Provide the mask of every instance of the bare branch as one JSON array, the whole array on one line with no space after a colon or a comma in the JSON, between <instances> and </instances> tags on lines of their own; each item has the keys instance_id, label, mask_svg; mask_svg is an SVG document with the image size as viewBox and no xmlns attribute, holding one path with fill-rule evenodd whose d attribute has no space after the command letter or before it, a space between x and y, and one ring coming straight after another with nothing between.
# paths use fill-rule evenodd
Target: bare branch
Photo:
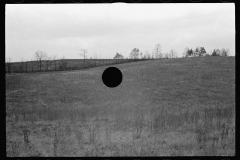
<instances>
[{"instance_id":1,"label":"bare branch","mask_svg":"<svg viewBox=\"0 0 240 160\"><path fill-rule=\"evenodd\" d=\"M84 69L86 65L85 66L86 53L87 53L89 52L85 49L81 49L81 51L84 53L79 53L79 55L83 56L84 60Z\"/></svg>"},{"instance_id":2,"label":"bare branch","mask_svg":"<svg viewBox=\"0 0 240 160\"><path fill-rule=\"evenodd\" d=\"M46 52L42 51L39 51L35 52L35 57L38 62L39 62L39 68L41 72L42 65L42 61L47 59L47 55Z\"/></svg>"}]
</instances>

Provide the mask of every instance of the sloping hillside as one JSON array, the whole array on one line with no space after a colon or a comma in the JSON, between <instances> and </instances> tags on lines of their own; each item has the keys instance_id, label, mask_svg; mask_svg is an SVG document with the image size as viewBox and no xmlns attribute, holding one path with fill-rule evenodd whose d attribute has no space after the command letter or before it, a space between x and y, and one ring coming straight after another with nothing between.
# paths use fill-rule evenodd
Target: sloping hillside
<instances>
[{"instance_id":1,"label":"sloping hillside","mask_svg":"<svg viewBox=\"0 0 240 160\"><path fill-rule=\"evenodd\" d=\"M123 77L122 83L117 88L107 88L102 81L102 73L108 66L94 68L78 71L43 73L16 74L6 75L6 90L7 128L7 140L9 156L25 153L27 157L31 153L13 151L11 144L23 145L22 134L23 128L31 131L31 136L35 138L35 146L47 156L59 156L60 152L51 147L57 132L66 133L60 129L70 126L69 134L63 136L68 149L65 154L71 156L97 155L102 156L122 155L139 156L155 156L180 154L187 155L199 155L216 154L231 155L235 153L235 149L231 144L234 140L235 129L234 125L235 109L235 57L198 57L196 58L164 59L114 65L121 70ZM136 141L140 149L130 153L120 152L122 145L129 145L132 150ZM78 135L79 130L85 131L82 138L77 138L79 144L74 144L74 135ZM225 133L226 128L222 128L222 124L229 126L226 140L218 137ZM104 149L100 152L95 151L108 146L109 142L116 147ZM49 129L50 135L40 138L45 132L44 128ZM203 145L201 138L209 139ZM219 138L219 142L216 146L214 138ZM207 127L213 129L205 133ZM180 136L178 131L184 132ZM210 149L215 149L215 151L209 152ZM154 150L149 146L155 146ZM79 148L83 147L81 152Z\"/></svg>"}]
</instances>

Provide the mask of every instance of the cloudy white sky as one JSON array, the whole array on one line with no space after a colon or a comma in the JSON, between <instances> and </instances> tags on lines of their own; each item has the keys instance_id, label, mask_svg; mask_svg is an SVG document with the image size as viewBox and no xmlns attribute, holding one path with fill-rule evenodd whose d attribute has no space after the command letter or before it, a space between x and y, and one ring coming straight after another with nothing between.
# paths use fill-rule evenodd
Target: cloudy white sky
<instances>
[{"instance_id":1,"label":"cloudy white sky","mask_svg":"<svg viewBox=\"0 0 240 160\"><path fill-rule=\"evenodd\" d=\"M185 47L194 48L201 46L205 47L206 51L210 52L215 48L230 48L230 55L235 55L235 5L232 3L216 3L210 4L190 3L188 4L6 4L6 11L5 35L6 39L6 57L11 57L12 61L30 60L34 59L34 53L39 50L45 51L49 56L56 55L70 59L82 58L78 54L84 49L88 50L88 57L107 58L112 58L117 52L123 54L126 58L134 47L145 53L152 52L156 43L161 43L163 53L168 52L174 48L180 57Z\"/></svg>"}]
</instances>

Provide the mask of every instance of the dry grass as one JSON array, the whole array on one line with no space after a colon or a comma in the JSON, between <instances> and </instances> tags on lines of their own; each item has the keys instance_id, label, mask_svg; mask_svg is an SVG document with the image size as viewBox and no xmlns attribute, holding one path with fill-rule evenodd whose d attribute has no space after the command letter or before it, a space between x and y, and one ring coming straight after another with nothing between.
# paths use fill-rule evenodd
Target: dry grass
<instances>
[{"instance_id":1,"label":"dry grass","mask_svg":"<svg viewBox=\"0 0 240 160\"><path fill-rule=\"evenodd\" d=\"M106 67L102 67L81 71L49 73L18 74L6 75L6 94L7 156L11 157L28 156L184 156L205 155L216 156L228 156L235 155L235 60L231 57L202 57L204 58L173 59L157 60L125 64L121 64L117 66L122 72L124 77L121 85L114 89L107 88L101 81L101 74ZM30 134L26 134L25 130L29 130Z\"/></svg>"}]
</instances>

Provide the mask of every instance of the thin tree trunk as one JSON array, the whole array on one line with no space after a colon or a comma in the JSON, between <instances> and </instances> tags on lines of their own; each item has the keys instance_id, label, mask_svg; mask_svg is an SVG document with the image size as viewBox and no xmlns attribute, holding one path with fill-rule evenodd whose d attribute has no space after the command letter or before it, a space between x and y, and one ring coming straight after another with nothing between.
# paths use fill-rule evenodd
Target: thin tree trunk
<instances>
[{"instance_id":1,"label":"thin tree trunk","mask_svg":"<svg viewBox=\"0 0 240 160\"><path fill-rule=\"evenodd\" d=\"M21 72L24 72L24 64L22 60Z\"/></svg>"},{"instance_id":2,"label":"thin tree trunk","mask_svg":"<svg viewBox=\"0 0 240 160\"><path fill-rule=\"evenodd\" d=\"M27 60L26 62L25 69L27 73Z\"/></svg>"},{"instance_id":3,"label":"thin tree trunk","mask_svg":"<svg viewBox=\"0 0 240 160\"><path fill-rule=\"evenodd\" d=\"M85 67L85 51L84 53L84 69Z\"/></svg>"},{"instance_id":4,"label":"thin tree trunk","mask_svg":"<svg viewBox=\"0 0 240 160\"><path fill-rule=\"evenodd\" d=\"M41 59L39 63L40 67L39 65L40 69L40 73L41 71Z\"/></svg>"},{"instance_id":5,"label":"thin tree trunk","mask_svg":"<svg viewBox=\"0 0 240 160\"><path fill-rule=\"evenodd\" d=\"M32 73L33 71L33 61L32 63Z\"/></svg>"}]
</instances>

